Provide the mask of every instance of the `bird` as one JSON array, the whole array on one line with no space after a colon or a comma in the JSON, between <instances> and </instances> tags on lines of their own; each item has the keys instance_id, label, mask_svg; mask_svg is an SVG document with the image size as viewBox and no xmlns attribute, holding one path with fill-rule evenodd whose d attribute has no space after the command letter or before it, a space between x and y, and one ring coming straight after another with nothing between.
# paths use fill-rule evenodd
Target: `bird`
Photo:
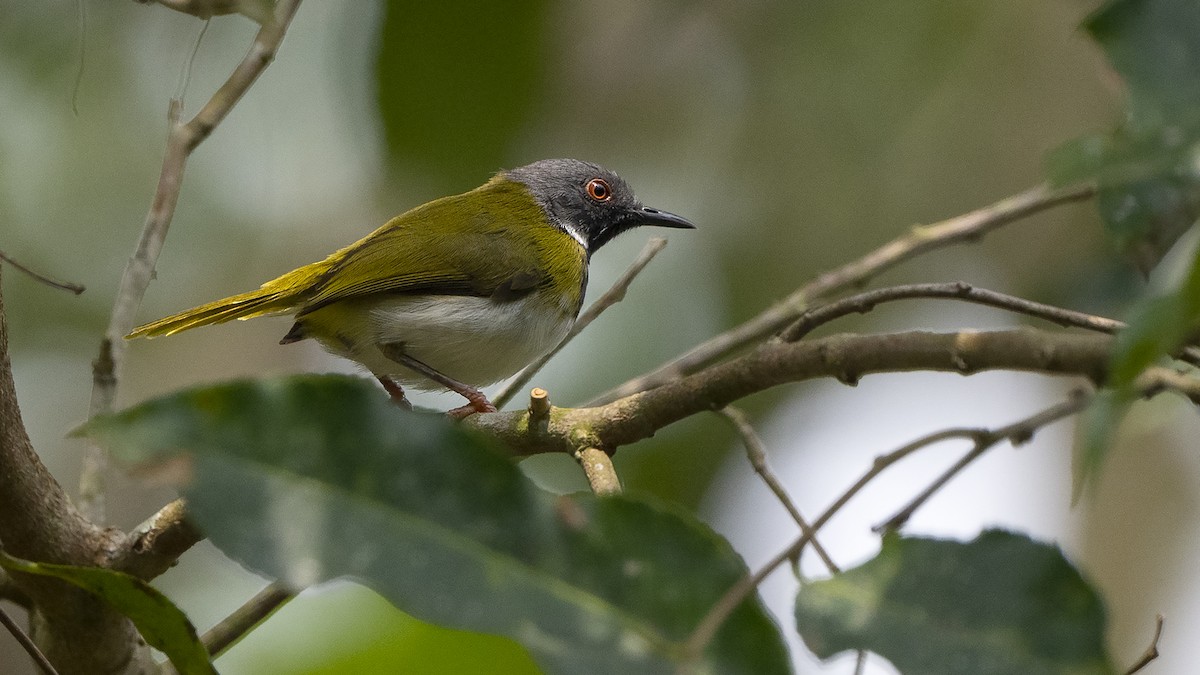
<instances>
[{"instance_id":1,"label":"bird","mask_svg":"<svg viewBox=\"0 0 1200 675\"><path fill-rule=\"evenodd\" d=\"M573 326L583 304L591 255L619 234L640 226L692 229L696 226L683 217L643 205L623 178L597 164L574 159L546 159L499 172L478 188L425 203L393 218L367 236L325 257L266 282L255 290L221 299L136 327L126 338L168 336L191 328L264 316L293 314L294 322L279 344L313 339L327 351L360 364L377 378L396 404L411 409L403 387L425 390L448 389L466 398L467 404L448 412L455 418L497 410L479 388L509 377L559 343Z\"/></svg>"}]
</instances>

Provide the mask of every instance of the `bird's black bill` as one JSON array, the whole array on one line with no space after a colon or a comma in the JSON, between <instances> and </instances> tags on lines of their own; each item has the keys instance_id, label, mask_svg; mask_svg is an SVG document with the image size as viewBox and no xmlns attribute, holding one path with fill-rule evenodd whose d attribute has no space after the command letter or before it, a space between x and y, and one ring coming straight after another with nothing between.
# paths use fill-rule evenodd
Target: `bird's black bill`
<instances>
[{"instance_id":1,"label":"bird's black bill","mask_svg":"<svg viewBox=\"0 0 1200 675\"><path fill-rule=\"evenodd\" d=\"M642 225L689 229L695 229L696 226L689 221L677 215L648 207L642 207L636 211L638 219Z\"/></svg>"}]
</instances>

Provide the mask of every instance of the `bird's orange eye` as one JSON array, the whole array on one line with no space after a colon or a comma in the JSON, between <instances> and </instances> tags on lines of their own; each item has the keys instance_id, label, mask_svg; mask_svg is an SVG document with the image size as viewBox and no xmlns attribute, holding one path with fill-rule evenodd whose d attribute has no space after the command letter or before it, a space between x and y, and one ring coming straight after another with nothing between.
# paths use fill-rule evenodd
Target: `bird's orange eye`
<instances>
[{"instance_id":1,"label":"bird's orange eye","mask_svg":"<svg viewBox=\"0 0 1200 675\"><path fill-rule=\"evenodd\" d=\"M601 202L609 200L613 194L608 182L601 178L593 178L586 184L585 188L589 197L596 201Z\"/></svg>"}]
</instances>

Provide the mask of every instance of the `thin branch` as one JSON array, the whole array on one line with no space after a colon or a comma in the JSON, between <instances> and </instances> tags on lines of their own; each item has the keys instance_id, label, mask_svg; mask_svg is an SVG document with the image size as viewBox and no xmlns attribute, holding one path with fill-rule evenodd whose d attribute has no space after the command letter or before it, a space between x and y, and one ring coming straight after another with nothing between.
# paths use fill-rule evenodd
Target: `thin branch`
<instances>
[{"instance_id":1,"label":"thin branch","mask_svg":"<svg viewBox=\"0 0 1200 675\"><path fill-rule=\"evenodd\" d=\"M736 350L757 342L781 330L791 323L815 301L850 287L859 286L884 271L926 252L961 242L975 241L995 229L1055 206L1090 199L1096 191L1093 185L1084 185L1055 190L1046 185L1040 185L975 211L930 225L918 227L854 261L821 275L752 319L697 346L648 373L633 379L595 398L587 405L600 405L634 393L646 391L713 364Z\"/></svg>"},{"instance_id":2,"label":"thin branch","mask_svg":"<svg viewBox=\"0 0 1200 675\"><path fill-rule=\"evenodd\" d=\"M1133 675L1142 669L1151 662L1159 657L1158 645L1162 635L1164 624L1164 616L1159 613L1156 617L1156 623L1154 633L1150 644L1138 661L1125 671L1125 675Z\"/></svg>"},{"instance_id":3,"label":"thin branch","mask_svg":"<svg viewBox=\"0 0 1200 675\"><path fill-rule=\"evenodd\" d=\"M556 355L602 313L613 305L623 300L632 282L651 261L667 244L667 239L655 236L649 240L634 261L603 295L590 305L578 318L566 336L549 352L525 368L492 399L496 408L501 408L521 389Z\"/></svg>"},{"instance_id":4,"label":"thin branch","mask_svg":"<svg viewBox=\"0 0 1200 675\"><path fill-rule=\"evenodd\" d=\"M0 607L0 621L14 637L35 663L41 669L45 675L57 675L58 672L26 632Z\"/></svg>"},{"instance_id":5,"label":"thin branch","mask_svg":"<svg viewBox=\"0 0 1200 675\"><path fill-rule=\"evenodd\" d=\"M62 282L54 280L31 269L0 250L0 260L6 262L37 281L57 289L69 291L76 295L83 293L86 289L82 285L69 282Z\"/></svg>"},{"instance_id":6,"label":"thin branch","mask_svg":"<svg viewBox=\"0 0 1200 675\"><path fill-rule=\"evenodd\" d=\"M1123 322L1028 300L1018 297L975 287L960 281L947 283L927 283L896 286L874 290L850 296L806 312L779 335L782 340L790 342L801 339L817 327L853 313L867 313L880 304L899 300L920 298L953 299L1008 310L1046 320L1065 327L1076 327L1111 334L1125 327Z\"/></svg>"},{"instance_id":7,"label":"thin branch","mask_svg":"<svg viewBox=\"0 0 1200 675\"><path fill-rule=\"evenodd\" d=\"M527 423L528 414L525 410L473 416L462 422L497 438L516 456L548 452L573 453L582 446L614 449L649 437L663 427L697 413L731 404L744 397L786 383L831 376L847 383L856 383L860 377L873 373L915 371L941 371L968 374L994 369L1081 376L1101 385L1105 379L1112 337L1090 333L1069 333L1026 328L999 331L935 333L917 331L878 335L836 335L793 343L769 341L746 354L649 391L594 408L557 408L544 429L531 429ZM1200 400L1200 378L1179 376L1196 384L1196 400Z\"/></svg>"},{"instance_id":8,"label":"thin branch","mask_svg":"<svg viewBox=\"0 0 1200 675\"><path fill-rule=\"evenodd\" d=\"M876 532L900 529L919 508L959 473L994 446L1007 439L1014 447L1028 442L1036 431L1054 422L1082 411L1093 400L1090 394L1080 390L1071 393L1070 399L1015 423L989 431L984 431L973 434L974 447L940 475L927 487L889 519L873 528Z\"/></svg>"},{"instance_id":9,"label":"thin branch","mask_svg":"<svg viewBox=\"0 0 1200 675\"><path fill-rule=\"evenodd\" d=\"M295 593L279 582L272 582L231 614L201 636L201 640L212 657L216 657L233 645L284 604L295 597Z\"/></svg>"},{"instance_id":10,"label":"thin branch","mask_svg":"<svg viewBox=\"0 0 1200 675\"><path fill-rule=\"evenodd\" d=\"M730 406L714 411L729 423L740 436L749 462L754 470L788 512L799 527L802 533L810 531L811 527L794 503L785 488L767 464L766 453L761 440L744 413L740 409ZM829 571L836 574L840 569L814 535L812 539L813 548Z\"/></svg>"},{"instance_id":11,"label":"thin branch","mask_svg":"<svg viewBox=\"0 0 1200 675\"><path fill-rule=\"evenodd\" d=\"M123 337L135 327L137 312L151 279L176 207L188 156L228 114L273 59L300 4L300 0L279 0L273 19L262 24L247 55L202 109L186 124L180 122L181 104L177 99L170 102L168 110L169 134L158 184L145 220L142 233L124 272L96 363L89 417L112 410L126 349ZM84 445L83 467L80 483L80 503L85 513L96 523L104 520L104 474L107 469L107 456L99 446L89 442Z\"/></svg>"},{"instance_id":12,"label":"thin branch","mask_svg":"<svg viewBox=\"0 0 1200 675\"><path fill-rule=\"evenodd\" d=\"M573 454L584 471L590 487L595 494L601 496L617 494L621 492L621 485L610 455L603 450L593 447L586 447Z\"/></svg>"},{"instance_id":13,"label":"thin branch","mask_svg":"<svg viewBox=\"0 0 1200 675\"><path fill-rule=\"evenodd\" d=\"M867 662L868 651L864 650L859 650L856 655L856 660L855 664L854 675L864 675Z\"/></svg>"}]
</instances>

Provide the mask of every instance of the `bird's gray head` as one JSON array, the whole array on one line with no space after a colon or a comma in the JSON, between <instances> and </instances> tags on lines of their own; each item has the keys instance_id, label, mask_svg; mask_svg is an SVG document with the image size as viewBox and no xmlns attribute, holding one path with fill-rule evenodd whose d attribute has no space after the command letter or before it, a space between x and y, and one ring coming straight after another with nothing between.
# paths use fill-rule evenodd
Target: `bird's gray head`
<instances>
[{"instance_id":1,"label":"bird's gray head","mask_svg":"<svg viewBox=\"0 0 1200 675\"><path fill-rule=\"evenodd\" d=\"M580 241L590 254L622 232L643 225L683 228L695 228L690 222L679 216L641 205L626 182L614 173L594 164L572 159L547 159L504 172L505 178L525 184L556 225Z\"/></svg>"}]
</instances>

